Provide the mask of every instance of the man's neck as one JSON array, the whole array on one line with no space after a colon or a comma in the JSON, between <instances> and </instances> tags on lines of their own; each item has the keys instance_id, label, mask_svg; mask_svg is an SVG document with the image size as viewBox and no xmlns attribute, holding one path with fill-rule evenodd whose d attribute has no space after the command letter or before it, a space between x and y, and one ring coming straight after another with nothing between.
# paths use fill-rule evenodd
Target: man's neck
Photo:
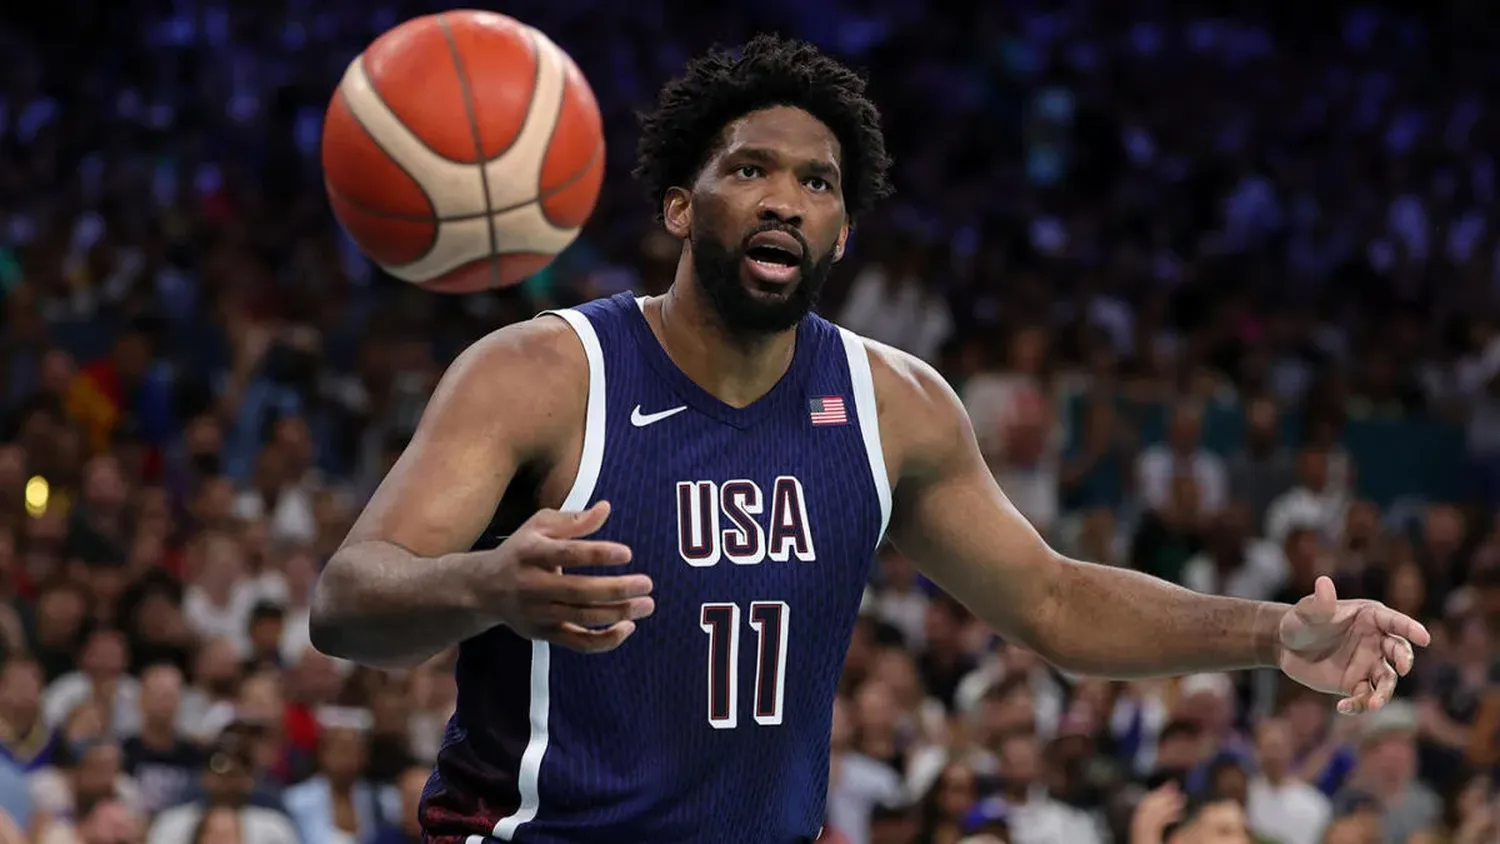
<instances>
[{"instance_id":1,"label":"man's neck","mask_svg":"<svg viewBox=\"0 0 1500 844\"><path fill-rule=\"evenodd\" d=\"M112 674L95 674L91 673L86 675L89 681L91 693L97 702L106 705L111 705L119 687L119 676Z\"/></svg>"},{"instance_id":2,"label":"man's neck","mask_svg":"<svg viewBox=\"0 0 1500 844\"><path fill-rule=\"evenodd\" d=\"M222 586L218 584L202 587L202 594L214 608L223 609L230 607L233 603L233 584Z\"/></svg>"},{"instance_id":3,"label":"man's neck","mask_svg":"<svg viewBox=\"0 0 1500 844\"><path fill-rule=\"evenodd\" d=\"M0 713L0 742L9 743L22 741L31 733L36 724L36 718L25 720L14 717L6 713Z\"/></svg>"},{"instance_id":4,"label":"man's neck","mask_svg":"<svg viewBox=\"0 0 1500 844\"><path fill-rule=\"evenodd\" d=\"M176 743L176 735L174 727L170 722L162 723L151 721L142 721L140 736L142 743L148 747L161 750L171 749Z\"/></svg>"},{"instance_id":5,"label":"man's neck","mask_svg":"<svg viewBox=\"0 0 1500 844\"><path fill-rule=\"evenodd\" d=\"M1023 806L1031 803L1032 791L1032 784L1028 782L1021 784L1008 784L1002 791L1007 803L1016 806Z\"/></svg>"},{"instance_id":6,"label":"man's neck","mask_svg":"<svg viewBox=\"0 0 1500 844\"><path fill-rule=\"evenodd\" d=\"M768 335L744 336L731 332L709 302L691 273L690 266L679 265L677 277L672 287L665 295L647 303L645 311L648 323L674 364L703 389L733 407L745 407L768 393L787 371L793 358L796 331L790 330Z\"/></svg>"},{"instance_id":7,"label":"man's neck","mask_svg":"<svg viewBox=\"0 0 1500 844\"><path fill-rule=\"evenodd\" d=\"M1367 787L1375 796L1385 804L1389 804L1399 799L1406 790L1407 784L1404 779L1375 775L1368 778Z\"/></svg>"}]
</instances>

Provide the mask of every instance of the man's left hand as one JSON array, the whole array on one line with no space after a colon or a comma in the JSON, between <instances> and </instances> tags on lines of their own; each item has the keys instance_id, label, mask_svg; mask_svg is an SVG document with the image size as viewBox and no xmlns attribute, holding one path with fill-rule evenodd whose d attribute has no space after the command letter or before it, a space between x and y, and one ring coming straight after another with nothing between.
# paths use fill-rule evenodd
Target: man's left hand
<instances>
[{"instance_id":1,"label":"man's left hand","mask_svg":"<svg viewBox=\"0 0 1500 844\"><path fill-rule=\"evenodd\" d=\"M1317 579L1314 593L1302 599L1281 618L1278 629L1278 665L1289 677L1314 690L1343 695L1337 706L1340 713L1353 714L1378 709L1390 701L1399 678L1411 670L1414 660L1413 644L1424 647L1430 643L1430 633L1419 622L1382 604L1371 600L1338 600L1332 580L1325 576Z\"/></svg>"}]
</instances>

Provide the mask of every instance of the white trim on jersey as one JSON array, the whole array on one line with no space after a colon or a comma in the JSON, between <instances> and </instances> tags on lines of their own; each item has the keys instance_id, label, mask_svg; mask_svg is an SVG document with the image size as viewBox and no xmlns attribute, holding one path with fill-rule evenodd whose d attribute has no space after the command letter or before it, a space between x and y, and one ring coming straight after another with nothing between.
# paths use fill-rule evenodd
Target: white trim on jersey
<instances>
[{"instance_id":1,"label":"white trim on jersey","mask_svg":"<svg viewBox=\"0 0 1500 844\"><path fill-rule=\"evenodd\" d=\"M846 353L855 408L881 510L880 532L877 536L876 548L883 539L889 522L892 506L892 491L887 472L879 426L877 403L869 359L868 347L860 336L845 328L839 327Z\"/></svg>"},{"instance_id":2,"label":"white trim on jersey","mask_svg":"<svg viewBox=\"0 0 1500 844\"><path fill-rule=\"evenodd\" d=\"M584 348L589 370L588 392L583 445L575 481L560 509L564 511L580 511L586 508L593 495L601 469L605 440L605 363L599 339L589 319L575 309L543 312L564 319L577 335ZM540 769L549 741L549 705L550 645L543 641L533 641L530 686L530 738L521 760L518 782L520 805L514 813L498 821L492 834L503 842L512 840L520 826L534 819L539 809L538 789Z\"/></svg>"}]
</instances>

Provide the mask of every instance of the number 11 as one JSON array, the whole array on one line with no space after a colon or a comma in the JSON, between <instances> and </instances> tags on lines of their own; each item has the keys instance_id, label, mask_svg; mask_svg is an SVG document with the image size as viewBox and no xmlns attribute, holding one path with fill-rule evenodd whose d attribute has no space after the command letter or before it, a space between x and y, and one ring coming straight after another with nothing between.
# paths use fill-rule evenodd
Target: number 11
<instances>
[{"instance_id":1,"label":"number 11","mask_svg":"<svg viewBox=\"0 0 1500 844\"><path fill-rule=\"evenodd\" d=\"M738 726L738 660L741 607L734 603L704 603L700 611L700 627L709 637L707 672L708 721L716 729L732 729ZM755 722L762 725L782 724L789 607L784 601L758 601L749 604L749 625L756 631L757 651L754 715Z\"/></svg>"}]
</instances>

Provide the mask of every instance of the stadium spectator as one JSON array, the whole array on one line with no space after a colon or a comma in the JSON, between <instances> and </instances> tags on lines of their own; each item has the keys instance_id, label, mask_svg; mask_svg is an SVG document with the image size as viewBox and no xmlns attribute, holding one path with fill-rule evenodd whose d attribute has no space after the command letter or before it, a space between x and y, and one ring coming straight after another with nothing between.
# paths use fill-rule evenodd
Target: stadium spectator
<instances>
[{"instance_id":1,"label":"stadium spectator","mask_svg":"<svg viewBox=\"0 0 1500 844\"><path fill-rule=\"evenodd\" d=\"M1291 726L1285 719L1272 717L1264 720L1256 727L1256 756L1260 772L1249 783L1246 807L1249 826L1257 835L1286 844L1318 844L1331 818L1331 805L1327 797L1310 784L1295 777L1293 773L1293 742Z\"/></svg>"},{"instance_id":2,"label":"stadium spectator","mask_svg":"<svg viewBox=\"0 0 1500 844\"><path fill-rule=\"evenodd\" d=\"M201 841L218 841L227 829L236 829L245 841L272 844L299 844L298 832L292 822L280 808L264 804L280 802L256 793L257 768L250 730L231 727L224 731L209 750L205 763L199 772L200 797L157 814L146 837L148 844L194 844Z\"/></svg>"},{"instance_id":3,"label":"stadium spectator","mask_svg":"<svg viewBox=\"0 0 1500 844\"><path fill-rule=\"evenodd\" d=\"M194 778L204 762L202 748L185 738L179 727L183 688L181 671L169 663L159 663L146 668L140 676L141 721L139 731L123 741L124 772L133 778L140 790L140 810L151 815L178 804L188 797Z\"/></svg>"},{"instance_id":4,"label":"stadium spectator","mask_svg":"<svg viewBox=\"0 0 1500 844\"><path fill-rule=\"evenodd\" d=\"M1214 515L1226 503L1228 496L1228 474L1222 458L1202 446L1202 408L1192 402L1183 402L1173 409L1166 442L1149 446L1141 453L1136 470L1139 496L1146 505L1158 509L1165 509L1172 505L1182 485L1191 482L1192 496L1203 513Z\"/></svg>"},{"instance_id":5,"label":"stadium spectator","mask_svg":"<svg viewBox=\"0 0 1500 844\"><path fill-rule=\"evenodd\" d=\"M303 844L334 844L345 841L361 841L373 838L380 826L380 796L362 777L366 764L367 751L366 738L360 724L323 721L320 732L315 775L287 789L284 796L288 810L299 829Z\"/></svg>"},{"instance_id":6,"label":"stadium spectator","mask_svg":"<svg viewBox=\"0 0 1500 844\"><path fill-rule=\"evenodd\" d=\"M421 831L418 825L418 805L430 773L426 767L412 767L405 770L397 777L393 803L389 797L385 802L382 811L383 819L381 829L374 839L374 844L421 844Z\"/></svg>"}]
</instances>

